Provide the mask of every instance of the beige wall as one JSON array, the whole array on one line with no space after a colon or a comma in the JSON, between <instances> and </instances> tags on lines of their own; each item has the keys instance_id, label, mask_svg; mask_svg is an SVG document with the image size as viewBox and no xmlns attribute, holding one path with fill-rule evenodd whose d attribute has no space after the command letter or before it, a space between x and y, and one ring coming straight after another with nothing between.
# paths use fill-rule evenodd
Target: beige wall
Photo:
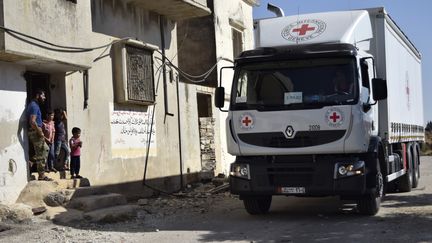
<instances>
[{"instance_id":1,"label":"beige wall","mask_svg":"<svg viewBox=\"0 0 432 243\"><path fill-rule=\"evenodd\" d=\"M131 158L114 158L111 152L111 130L109 122L110 103L119 110L145 111L147 107L134 105L122 105L114 103L114 96L111 57L106 57L94 63L89 72L89 109L82 110L83 98L82 74L77 73L68 77L66 83L68 109L70 118L68 122L69 130L75 125L83 128L82 137L86 144L83 148L84 153L82 157L82 174L89 177L92 183L100 185L142 180L144 171L145 157ZM174 114L174 116L165 115L162 69L160 67L160 61L161 55L155 52L155 66L154 64L156 95L155 115L156 133L156 156L150 156L148 161L147 178L153 179L180 175L180 143L182 155L182 167L185 177L188 173L195 173L201 171L198 119L196 99L196 86L179 83L180 117L180 136L178 126L176 73L173 69L173 80L170 80L170 68L167 68L167 88L168 112ZM132 14L118 5L105 4L101 1L94 1L93 12L93 29L96 33L92 35L93 45L100 45L113 40L113 36L120 38L132 36L139 40L155 46L161 47L159 23L159 16L144 10L134 9ZM168 19L165 28L165 34L166 56L176 65L177 45L176 23ZM101 52L94 52L92 58L96 58Z\"/></svg>"},{"instance_id":2,"label":"beige wall","mask_svg":"<svg viewBox=\"0 0 432 243\"><path fill-rule=\"evenodd\" d=\"M0 62L0 95L1 99L0 106L0 132L1 136L0 141L0 203L13 203L17 198L20 192L27 183L27 174L28 168L26 155L27 146L27 142L25 130L26 128L26 123L24 119L25 104L26 98L26 84L22 75L24 71L24 67L8 63Z\"/></svg>"},{"instance_id":3,"label":"beige wall","mask_svg":"<svg viewBox=\"0 0 432 243\"><path fill-rule=\"evenodd\" d=\"M17 41L6 35L4 40L6 51L26 57L33 57L32 61L20 61L13 63L0 63L0 93L2 100L0 107L0 187L0 202L13 202L27 181L27 141L20 127L24 122L19 120L25 107L26 84L22 74L26 71L40 71L50 75L51 108L64 107L68 110L67 130L70 138L72 126L81 127L83 140L81 174L89 178L92 185L108 185L142 181L146 157L123 157L113 156L110 110L144 112L149 107L140 105L118 104L114 101L113 68L112 57L102 49L83 54L72 54L49 51ZM5 15L4 16L5 26L57 44L87 47L100 46L125 37L129 37L161 48L160 15L138 7L132 7L121 0L111 1L98 0L88 1L78 1L78 5L65 1L48 0L44 1L28 0L22 1L4 0ZM212 94L214 89L192 84L179 83L177 96L177 73L173 70L173 81L167 73L167 90L168 110L173 116L165 115L163 77L159 59L161 55L154 52L154 68L156 100L155 108L156 140L155 152L148 159L147 179L172 178L162 182L163 189L177 189L181 162L184 175L201 172L201 164L197 103L197 92ZM216 28L217 56L231 58L231 31L222 31L230 27L228 18L242 20L246 28L244 32L245 48L250 48L252 22L251 17L251 7L242 1L218 0L215 6L215 12L218 16ZM217 109L213 108L213 114L218 117L215 129L217 172L226 172L231 161L227 156L225 144L224 115L219 116ZM167 18L165 32L166 56L177 65L177 43L176 22ZM89 66L89 92L88 107L84 109L84 95L83 72L69 72L78 69L87 69L83 66ZM177 97L180 101L180 114L177 110ZM227 63L220 62L219 68ZM104 56L96 62L92 60ZM17 14L23 18L16 18ZM222 125L219 131L218 124Z\"/></svg>"},{"instance_id":4,"label":"beige wall","mask_svg":"<svg viewBox=\"0 0 432 243\"><path fill-rule=\"evenodd\" d=\"M91 47L91 42L89 37L91 32L91 22L90 1L79 1L75 4L68 1L46 0L42 1L36 0L24 0L20 1L12 0L3 0L3 19L5 27L52 43L57 43L64 46ZM91 63L88 53L75 54L69 53L51 51L20 41L6 33L0 42L3 42L6 53L19 55L28 59L18 62L24 65L32 65L36 68L42 64L49 65L51 70L72 70L66 66L76 66L72 69L77 69L77 66L88 67Z\"/></svg>"},{"instance_id":5,"label":"beige wall","mask_svg":"<svg viewBox=\"0 0 432 243\"><path fill-rule=\"evenodd\" d=\"M217 57L224 57L233 60L233 53L231 27L243 32L243 50L253 49L253 29L252 6L241 0L215 0L214 13L217 19L215 27ZM226 142L226 126L225 121L228 113L221 112L215 110L219 116L216 122L216 127L220 127L220 148L216 150L220 154L216 156L219 156L221 163L220 167L222 172L228 175L230 163L234 162L235 157L228 154ZM225 88L226 96L226 103L224 109L228 109L228 98L230 94L232 81L232 73L229 69L223 72L223 78L222 83ZM227 66L233 66L232 62L222 61L218 63L218 70L222 67ZM218 80L219 78L220 72L218 71Z\"/></svg>"}]
</instances>

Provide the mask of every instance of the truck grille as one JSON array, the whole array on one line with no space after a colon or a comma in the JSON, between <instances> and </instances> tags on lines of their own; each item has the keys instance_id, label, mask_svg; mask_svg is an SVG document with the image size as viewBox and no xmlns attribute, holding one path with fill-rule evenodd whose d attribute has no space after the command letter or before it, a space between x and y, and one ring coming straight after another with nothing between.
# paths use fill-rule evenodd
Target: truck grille
<instances>
[{"instance_id":1,"label":"truck grille","mask_svg":"<svg viewBox=\"0 0 432 243\"><path fill-rule=\"evenodd\" d=\"M331 130L329 131L301 131L297 132L295 137L291 139L287 139L282 132L256 133L248 133L238 134L239 139L244 142L253 145L265 147L282 148L293 148L313 146L329 143L337 140L342 138L347 130Z\"/></svg>"},{"instance_id":2,"label":"truck grille","mask_svg":"<svg viewBox=\"0 0 432 243\"><path fill-rule=\"evenodd\" d=\"M272 186L308 186L312 184L313 180L314 169L310 167L296 167L298 168L290 167L281 167L277 168L268 168L267 171L269 177L269 181Z\"/></svg>"}]
</instances>

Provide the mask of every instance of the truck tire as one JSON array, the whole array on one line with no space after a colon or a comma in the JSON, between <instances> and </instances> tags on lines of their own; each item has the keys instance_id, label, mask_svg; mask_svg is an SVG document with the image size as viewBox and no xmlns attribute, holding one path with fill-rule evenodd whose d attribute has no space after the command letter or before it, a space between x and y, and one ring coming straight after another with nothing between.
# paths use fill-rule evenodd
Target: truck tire
<instances>
[{"instance_id":1,"label":"truck tire","mask_svg":"<svg viewBox=\"0 0 432 243\"><path fill-rule=\"evenodd\" d=\"M375 190L372 191L372 193L365 195L357 201L357 208L359 213L365 215L369 215L371 216L377 214L379 210L380 206L381 200L384 194L384 183L383 176L381 172L379 161L380 160L376 159L377 171L375 177Z\"/></svg>"},{"instance_id":2,"label":"truck tire","mask_svg":"<svg viewBox=\"0 0 432 243\"><path fill-rule=\"evenodd\" d=\"M419 159L418 147L416 143L413 147L413 157L412 161L413 163L413 167L412 165L413 171L412 169L413 175L412 188L417 188L418 186L420 176Z\"/></svg>"},{"instance_id":3,"label":"truck tire","mask_svg":"<svg viewBox=\"0 0 432 243\"><path fill-rule=\"evenodd\" d=\"M254 215L264 214L268 212L272 201L272 196L262 196L260 197L245 197L243 200L244 206L246 210L249 214Z\"/></svg>"},{"instance_id":4,"label":"truck tire","mask_svg":"<svg viewBox=\"0 0 432 243\"><path fill-rule=\"evenodd\" d=\"M407 162L406 162L408 167L405 175L402 176L398 181L398 186L399 192L410 192L413 186L413 173L412 168L413 162L413 157L411 151L411 146L409 145L407 145L407 150L406 154Z\"/></svg>"}]
</instances>

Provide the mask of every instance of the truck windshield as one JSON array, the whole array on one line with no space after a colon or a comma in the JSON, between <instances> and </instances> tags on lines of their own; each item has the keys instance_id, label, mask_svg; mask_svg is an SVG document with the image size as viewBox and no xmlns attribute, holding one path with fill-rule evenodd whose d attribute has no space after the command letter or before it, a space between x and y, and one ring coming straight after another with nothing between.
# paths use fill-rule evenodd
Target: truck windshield
<instances>
[{"instance_id":1,"label":"truck windshield","mask_svg":"<svg viewBox=\"0 0 432 243\"><path fill-rule=\"evenodd\" d=\"M237 67L233 87L233 97L231 105L233 109L293 109L316 108L328 105L336 105L353 104L357 101L358 91L355 58L321 58L319 59L293 60L274 62L266 62L247 64Z\"/></svg>"}]
</instances>

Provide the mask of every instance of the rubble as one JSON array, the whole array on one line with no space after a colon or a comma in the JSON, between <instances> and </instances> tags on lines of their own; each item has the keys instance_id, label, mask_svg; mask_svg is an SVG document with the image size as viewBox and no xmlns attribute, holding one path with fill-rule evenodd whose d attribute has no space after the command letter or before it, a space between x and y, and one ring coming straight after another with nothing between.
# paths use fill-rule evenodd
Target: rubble
<instances>
[{"instance_id":1,"label":"rubble","mask_svg":"<svg viewBox=\"0 0 432 243\"><path fill-rule=\"evenodd\" d=\"M215 186L214 182L202 183L201 182L192 184L183 191L170 194L164 194L156 198L139 199L136 204L149 215L156 217L161 217L175 214L182 210L186 212L194 212L199 214L203 214L209 211L210 207L214 205L217 200L222 200L226 197L233 197L229 192L229 184L227 183L227 179L222 177L212 179L212 181L216 180L221 183L216 183L219 186Z\"/></svg>"},{"instance_id":2,"label":"rubble","mask_svg":"<svg viewBox=\"0 0 432 243\"><path fill-rule=\"evenodd\" d=\"M45 196L43 200L44 200L45 204L52 207L65 205L64 204L67 202L67 196L63 193L58 191L56 192L52 192Z\"/></svg>"},{"instance_id":3,"label":"rubble","mask_svg":"<svg viewBox=\"0 0 432 243\"><path fill-rule=\"evenodd\" d=\"M9 221L16 223L20 223L30 221L33 215L32 209L30 206L20 203L15 203L17 204L8 205L4 205L0 204L0 222Z\"/></svg>"}]
</instances>

